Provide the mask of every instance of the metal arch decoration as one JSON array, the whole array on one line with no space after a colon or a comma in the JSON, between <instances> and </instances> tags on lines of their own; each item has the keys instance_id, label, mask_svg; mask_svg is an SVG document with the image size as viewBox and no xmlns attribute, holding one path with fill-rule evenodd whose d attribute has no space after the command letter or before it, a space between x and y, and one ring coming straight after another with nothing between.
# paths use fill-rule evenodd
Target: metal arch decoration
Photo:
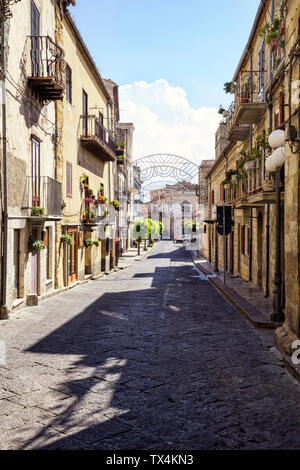
<instances>
[{"instance_id":1,"label":"metal arch decoration","mask_svg":"<svg viewBox=\"0 0 300 470\"><path fill-rule=\"evenodd\" d=\"M182 192L190 191L190 189L188 188L183 184L179 182L169 181L153 181L143 186L143 192L147 194L153 191L161 190L164 191L168 194Z\"/></svg>"},{"instance_id":2,"label":"metal arch decoration","mask_svg":"<svg viewBox=\"0 0 300 470\"><path fill-rule=\"evenodd\" d=\"M140 167L141 171L141 178L143 182L145 182L155 178L171 178L175 181L191 181L197 176L198 170L198 166L191 161L181 156L170 154L154 154L139 158L132 163Z\"/></svg>"}]
</instances>

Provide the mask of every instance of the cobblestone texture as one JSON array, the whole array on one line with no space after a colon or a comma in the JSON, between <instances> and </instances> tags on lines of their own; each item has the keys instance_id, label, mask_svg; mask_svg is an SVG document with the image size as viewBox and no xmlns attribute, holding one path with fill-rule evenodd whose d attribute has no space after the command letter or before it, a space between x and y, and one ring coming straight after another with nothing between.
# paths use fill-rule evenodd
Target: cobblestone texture
<instances>
[{"instance_id":1,"label":"cobblestone texture","mask_svg":"<svg viewBox=\"0 0 300 470\"><path fill-rule=\"evenodd\" d=\"M300 386L287 373L269 347L269 332L258 334L223 298L194 267L189 252L162 241L146 258L129 268L83 285L33 307L21 310L0 323L0 339L6 342L6 365L0 369L0 449L176 449L300 449Z\"/></svg>"}]
</instances>

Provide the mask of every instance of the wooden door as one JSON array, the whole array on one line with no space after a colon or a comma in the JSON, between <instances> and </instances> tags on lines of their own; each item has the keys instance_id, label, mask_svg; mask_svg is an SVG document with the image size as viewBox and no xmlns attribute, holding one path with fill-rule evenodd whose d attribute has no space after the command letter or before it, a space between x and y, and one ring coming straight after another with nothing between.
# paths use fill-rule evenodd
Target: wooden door
<instances>
[{"instance_id":1,"label":"wooden door","mask_svg":"<svg viewBox=\"0 0 300 470\"><path fill-rule=\"evenodd\" d=\"M20 252L20 230L15 229L17 230L14 230L14 235L13 256L13 268L12 266L13 271L12 275L13 279L13 298L14 300L20 297L19 292L19 274Z\"/></svg>"},{"instance_id":2,"label":"wooden door","mask_svg":"<svg viewBox=\"0 0 300 470\"><path fill-rule=\"evenodd\" d=\"M31 254L31 293L34 294L38 294L38 277L39 273L38 268L38 256L39 256L38 252L35 252ZM37 239L38 239L38 230L36 229L32 229L32 238Z\"/></svg>"},{"instance_id":3,"label":"wooden door","mask_svg":"<svg viewBox=\"0 0 300 470\"><path fill-rule=\"evenodd\" d=\"M33 77L38 77L44 74L41 74L40 65L40 37L39 39L40 31L40 14L33 0L31 0L31 52L32 74Z\"/></svg>"},{"instance_id":4,"label":"wooden door","mask_svg":"<svg viewBox=\"0 0 300 470\"><path fill-rule=\"evenodd\" d=\"M67 245L68 255L68 284L70 284L78 280L78 234L77 230L69 229L68 234L72 236L73 241L73 245Z\"/></svg>"}]
</instances>

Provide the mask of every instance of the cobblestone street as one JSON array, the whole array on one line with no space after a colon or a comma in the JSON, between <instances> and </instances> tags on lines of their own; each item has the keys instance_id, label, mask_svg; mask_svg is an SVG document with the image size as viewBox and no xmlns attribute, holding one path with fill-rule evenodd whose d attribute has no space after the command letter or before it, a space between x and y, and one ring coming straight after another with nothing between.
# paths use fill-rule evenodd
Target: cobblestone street
<instances>
[{"instance_id":1,"label":"cobblestone street","mask_svg":"<svg viewBox=\"0 0 300 470\"><path fill-rule=\"evenodd\" d=\"M290 376L270 349L271 331L258 333L224 299L209 282L194 266L189 252L164 240L154 248L146 259L137 262L131 267L49 299L39 305L15 312L10 319L0 322L0 339L6 343L6 366L1 368L0 399L1 449L190 449L300 449L300 385Z\"/></svg>"}]
</instances>

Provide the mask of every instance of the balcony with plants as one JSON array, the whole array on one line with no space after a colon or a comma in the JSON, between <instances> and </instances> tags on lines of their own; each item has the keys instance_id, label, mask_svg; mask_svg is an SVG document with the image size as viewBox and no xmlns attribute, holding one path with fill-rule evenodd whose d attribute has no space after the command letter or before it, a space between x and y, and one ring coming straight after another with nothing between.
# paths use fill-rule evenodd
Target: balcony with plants
<instances>
[{"instance_id":1,"label":"balcony with plants","mask_svg":"<svg viewBox=\"0 0 300 470\"><path fill-rule=\"evenodd\" d=\"M26 71L28 86L34 96L41 101L62 100L65 83L65 74L66 66L64 58L64 50L58 45L48 36L28 36L26 42L26 54L30 59Z\"/></svg>"},{"instance_id":2,"label":"balcony with plants","mask_svg":"<svg viewBox=\"0 0 300 470\"><path fill-rule=\"evenodd\" d=\"M106 129L95 115L87 115L89 116L82 115L80 119L81 119L81 134L80 139L82 147L92 152L99 157L102 161L115 161L116 157L116 146L114 138L110 131Z\"/></svg>"},{"instance_id":3,"label":"balcony with plants","mask_svg":"<svg viewBox=\"0 0 300 470\"><path fill-rule=\"evenodd\" d=\"M25 217L31 218L35 220L60 220L62 217L61 184L61 183L47 176L27 176L26 180L23 200L22 207L22 211Z\"/></svg>"},{"instance_id":4,"label":"balcony with plants","mask_svg":"<svg viewBox=\"0 0 300 470\"><path fill-rule=\"evenodd\" d=\"M264 97L264 85L266 82L266 71L262 70L260 71L244 71L240 72L235 93L235 102L234 109L233 124L237 126L253 124L257 124L263 116L266 109L266 105Z\"/></svg>"},{"instance_id":5,"label":"balcony with plants","mask_svg":"<svg viewBox=\"0 0 300 470\"><path fill-rule=\"evenodd\" d=\"M272 23L266 23L259 31L259 36L264 37L266 43L269 47L272 55L272 77L276 76L277 72L281 69L284 63L285 53L285 23L284 12L283 10L275 15Z\"/></svg>"},{"instance_id":6,"label":"balcony with plants","mask_svg":"<svg viewBox=\"0 0 300 470\"><path fill-rule=\"evenodd\" d=\"M89 178L87 174L83 173L80 178L80 183L81 191L83 199L82 212L82 217L81 222L86 225L96 225L102 219L108 215L107 208L108 201L106 196L104 196L104 186L101 182L97 191L97 195L95 195L89 184Z\"/></svg>"}]
</instances>

